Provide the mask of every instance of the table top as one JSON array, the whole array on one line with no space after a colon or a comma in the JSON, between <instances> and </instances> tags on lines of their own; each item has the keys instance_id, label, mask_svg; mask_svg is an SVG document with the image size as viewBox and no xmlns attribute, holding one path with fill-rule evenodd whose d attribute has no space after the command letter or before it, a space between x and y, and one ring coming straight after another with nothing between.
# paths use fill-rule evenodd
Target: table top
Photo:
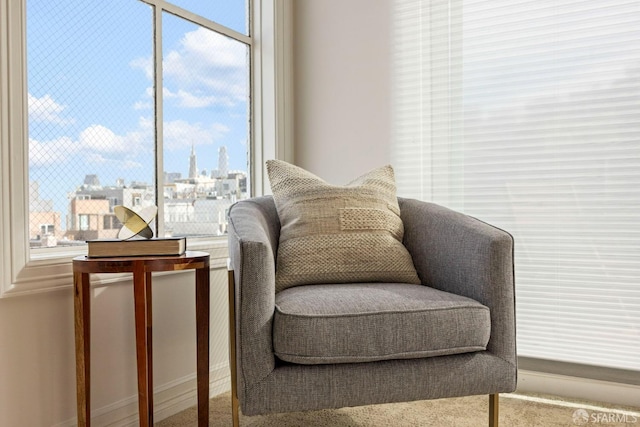
<instances>
[{"instance_id":1,"label":"table top","mask_svg":"<svg viewBox=\"0 0 640 427\"><path fill-rule=\"evenodd\" d=\"M209 268L209 253L198 251L187 251L183 254L178 256L146 256L124 257L96 257L78 256L73 259L73 271L83 273L133 272L136 269L142 268L145 272L160 271L168 271Z\"/></svg>"}]
</instances>

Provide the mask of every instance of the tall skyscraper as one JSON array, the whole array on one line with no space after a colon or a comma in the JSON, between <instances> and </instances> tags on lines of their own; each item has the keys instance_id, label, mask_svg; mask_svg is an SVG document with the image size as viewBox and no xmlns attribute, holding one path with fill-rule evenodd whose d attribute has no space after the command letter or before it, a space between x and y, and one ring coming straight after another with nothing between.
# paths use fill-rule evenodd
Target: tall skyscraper
<instances>
[{"instance_id":1,"label":"tall skyscraper","mask_svg":"<svg viewBox=\"0 0 640 427\"><path fill-rule=\"evenodd\" d=\"M198 171L196 157L194 146L192 143L192 148L190 158L189 169L189 173L188 177L191 178L197 178L198 176Z\"/></svg>"},{"instance_id":2,"label":"tall skyscraper","mask_svg":"<svg viewBox=\"0 0 640 427\"><path fill-rule=\"evenodd\" d=\"M229 160L229 155L228 157L226 146L222 146L219 148L218 171L219 177L223 178L227 178L228 174Z\"/></svg>"}]
</instances>

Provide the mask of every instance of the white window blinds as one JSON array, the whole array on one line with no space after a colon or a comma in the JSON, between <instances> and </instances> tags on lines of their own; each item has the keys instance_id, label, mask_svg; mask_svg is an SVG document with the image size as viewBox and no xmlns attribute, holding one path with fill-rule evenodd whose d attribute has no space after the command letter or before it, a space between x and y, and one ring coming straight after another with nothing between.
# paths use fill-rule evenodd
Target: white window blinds
<instances>
[{"instance_id":1,"label":"white window blinds","mask_svg":"<svg viewBox=\"0 0 640 427\"><path fill-rule=\"evenodd\" d=\"M394 136L392 154L400 195L433 201L480 218L512 233L515 239L518 351L523 356L640 371L640 0L474 0L394 0Z\"/></svg>"}]
</instances>

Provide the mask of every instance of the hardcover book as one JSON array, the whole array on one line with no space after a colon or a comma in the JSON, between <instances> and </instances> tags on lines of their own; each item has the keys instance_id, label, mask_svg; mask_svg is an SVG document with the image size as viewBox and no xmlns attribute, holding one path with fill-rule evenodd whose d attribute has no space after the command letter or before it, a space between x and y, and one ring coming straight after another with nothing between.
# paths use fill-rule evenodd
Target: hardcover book
<instances>
[{"instance_id":1,"label":"hardcover book","mask_svg":"<svg viewBox=\"0 0 640 427\"><path fill-rule=\"evenodd\" d=\"M88 247L88 257L114 257L137 256L171 256L182 255L186 249L186 237L177 237L175 238L163 238L141 239L122 240L114 239L100 239L87 241Z\"/></svg>"}]
</instances>

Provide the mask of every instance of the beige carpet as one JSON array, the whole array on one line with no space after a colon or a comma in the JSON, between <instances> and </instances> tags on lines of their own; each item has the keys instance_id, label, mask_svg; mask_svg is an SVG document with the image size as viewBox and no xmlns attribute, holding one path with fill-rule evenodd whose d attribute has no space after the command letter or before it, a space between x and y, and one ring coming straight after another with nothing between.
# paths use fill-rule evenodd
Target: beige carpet
<instances>
[{"instance_id":1,"label":"beige carpet","mask_svg":"<svg viewBox=\"0 0 640 427\"><path fill-rule=\"evenodd\" d=\"M435 427L479 427L488 425L488 397L482 396L367 406L363 407L269 415L265 416L245 417L241 415L240 421L241 427L380 427L387 426L402 427L406 426ZM500 427L570 427L579 425L591 427L599 426L616 427L640 427L640 408L620 407L583 401L563 401L550 395L500 395ZM212 427L223 426L231 426L230 393L225 393L211 399L210 412L210 423ZM197 426L197 409L193 407L157 423L161 427Z\"/></svg>"}]
</instances>

